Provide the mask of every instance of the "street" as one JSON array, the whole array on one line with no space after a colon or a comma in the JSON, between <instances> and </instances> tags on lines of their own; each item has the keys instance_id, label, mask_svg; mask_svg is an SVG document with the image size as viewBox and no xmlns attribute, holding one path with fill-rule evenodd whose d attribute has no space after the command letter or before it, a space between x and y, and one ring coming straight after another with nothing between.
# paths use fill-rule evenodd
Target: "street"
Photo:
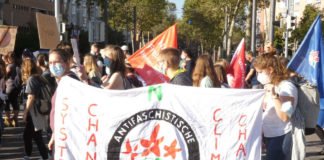
<instances>
[{"instance_id":1,"label":"street","mask_svg":"<svg viewBox=\"0 0 324 160\"><path fill-rule=\"evenodd\" d=\"M19 126L15 128L9 127L5 128L2 147L0 149L0 159L3 160L20 160L22 159L24 155L23 136L23 130L22 113L20 113L19 120ZM307 151L306 160L322 160L324 159L324 155L319 155L319 153L324 146L320 141L320 140L317 135L313 134L306 137L307 142L306 153ZM39 159L41 158L37 147L35 143L34 142L33 149L33 153L31 157L31 159ZM43 138L47 143L47 137L44 132Z\"/></svg>"},{"instance_id":2,"label":"street","mask_svg":"<svg viewBox=\"0 0 324 160\"><path fill-rule=\"evenodd\" d=\"M6 127L3 136L3 143L1 147L0 148L0 159L3 160L21 160L24 156L24 150L23 135L24 125L22 121L22 112L20 112L19 117L19 123L18 127L13 128L13 127ZM31 157L29 158L34 159L40 159L41 157L38 151L37 145L34 142L33 147L33 152ZM49 142L48 141L46 136L44 132L43 137L43 138L45 142Z\"/></svg>"}]
</instances>

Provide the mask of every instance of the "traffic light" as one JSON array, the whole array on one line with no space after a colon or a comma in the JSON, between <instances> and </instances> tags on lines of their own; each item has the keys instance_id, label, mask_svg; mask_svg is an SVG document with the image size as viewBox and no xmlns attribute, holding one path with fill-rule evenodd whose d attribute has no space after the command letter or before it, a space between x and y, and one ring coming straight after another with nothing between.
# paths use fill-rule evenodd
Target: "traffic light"
<instances>
[{"instance_id":1,"label":"traffic light","mask_svg":"<svg viewBox=\"0 0 324 160\"><path fill-rule=\"evenodd\" d=\"M296 22L297 18L296 16L292 16L290 17L291 21L290 25L292 29L293 30L294 30L296 26Z\"/></svg>"},{"instance_id":2,"label":"traffic light","mask_svg":"<svg viewBox=\"0 0 324 160\"><path fill-rule=\"evenodd\" d=\"M280 21L274 21L273 24L274 26L281 27L281 25Z\"/></svg>"},{"instance_id":3,"label":"traffic light","mask_svg":"<svg viewBox=\"0 0 324 160\"><path fill-rule=\"evenodd\" d=\"M291 30L294 30L295 29L297 17L296 16L292 16L288 15L287 18L287 23L288 27L287 28Z\"/></svg>"}]
</instances>

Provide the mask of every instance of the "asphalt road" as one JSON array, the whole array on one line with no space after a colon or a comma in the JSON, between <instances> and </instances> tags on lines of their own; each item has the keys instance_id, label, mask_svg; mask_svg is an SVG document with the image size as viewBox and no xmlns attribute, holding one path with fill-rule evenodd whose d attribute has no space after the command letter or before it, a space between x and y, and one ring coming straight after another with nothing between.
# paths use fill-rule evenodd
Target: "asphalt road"
<instances>
[{"instance_id":1,"label":"asphalt road","mask_svg":"<svg viewBox=\"0 0 324 160\"><path fill-rule=\"evenodd\" d=\"M19 119L19 126L14 128L10 127L5 128L3 136L3 143L1 147L0 148L0 160L20 160L23 158L24 154L24 149L22 136L23 134L23 128L22 117L20 114ZM324 143L321 142L317 135L313 134L306 137L307 143L306 152L307 150L306 159L307 160L324 160L324 155L320 155L319 153L322 149L324 147ZM41 158L37 147L35 143L33 146L33 155L32 153L31 159L41 159ZM46 143L48 139L45 134L45 132L43 138Z\"/></svg>"}]
</instances>

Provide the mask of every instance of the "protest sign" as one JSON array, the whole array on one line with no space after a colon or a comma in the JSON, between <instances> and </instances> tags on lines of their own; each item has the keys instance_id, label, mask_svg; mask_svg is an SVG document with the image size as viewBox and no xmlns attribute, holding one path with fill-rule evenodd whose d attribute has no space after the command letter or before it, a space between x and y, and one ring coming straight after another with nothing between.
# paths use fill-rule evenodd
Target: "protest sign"
<instances>
[{"instance_id":1,"label":"protest sign","mask_svg":"<svg viewBox=\"0 0 324 160\"><path fill-rule=\"evenodd\" d=\"M77 39L73 38L71 39L71 43L73 51L73 59L75 63L79 66L81 65L79 52Z\"/></svg>"},{"instance_id":2,"label":"protest sign","mask_svg":"<svg viewBox=\"0 0 324 160\"><path fill-rule=\"evenodd\" d=\"M107 159L111 160L128 159L183 159L187 160L226 159L261 160L261 136L262 116L261 103L264 90L212 89L178 86L166 84L121 91L100 89L86 85L73 79L66 77L61 80L57 90L55 116L55 159Z\"/></svg>"},{"instance_id":3,"label":"protest sign","mask_svg":"<svg viewBox=\"0 0 324 160\"><path fill-rule=\"evenodd\" d=\"M59 35L59 34L55 17L53 16L48 15L39 13L37 11L36 16L37 24L39 40L40 42L40 48L43 49L54 49L58 45L60 40Z\"/></svg>"},{"instance_id":4,"label":"protest sign","mask_svg":"<svg viewBox=\"0 0 324 160\"><path fill-rule=\"evenodd\" d=\"M7 26L1 25L0 28L0 54L4 55L8 54L9 51L14 51L15 43L16 41L17 27L13 26Z\"/></svg>"}]
</instances>

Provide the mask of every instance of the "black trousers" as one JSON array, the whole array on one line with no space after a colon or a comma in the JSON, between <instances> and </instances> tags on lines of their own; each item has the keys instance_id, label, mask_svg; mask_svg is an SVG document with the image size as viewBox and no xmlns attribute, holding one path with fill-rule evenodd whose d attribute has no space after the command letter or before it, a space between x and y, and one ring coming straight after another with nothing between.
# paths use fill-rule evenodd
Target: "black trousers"
<instances>
[{"instance_id":1,"label":"black trousers","mask_svg":"<svg viewBox=\"0 0 324 160\"><path fill-rule=\"evenodd\" d=\"M42 135L42 130L38 131L35 131L34 129L34 125L31 118L30 114L28 114L23 135L24 143L24 147L26 156L31 156L32 152L33 146L32 140L34 139L38 147L40 153L43 159L48 159L48 150L43 140Z\"/></svg>"},{"instance_id":2,"label":"black trousers","mask_svg":"<svg viewBox=\"0 0 324 160\"><path fill-rule=\"evenodd\" d=\"M15 88L8 93L5 93L8 95L8 99L6 101L5 107L5 111L8 112L10 111L10 104L13 108L13 111L19 111L19 109L18 98L17 98L20 92L20 89L19 88Z\"/></svg>"}]
</instances>

